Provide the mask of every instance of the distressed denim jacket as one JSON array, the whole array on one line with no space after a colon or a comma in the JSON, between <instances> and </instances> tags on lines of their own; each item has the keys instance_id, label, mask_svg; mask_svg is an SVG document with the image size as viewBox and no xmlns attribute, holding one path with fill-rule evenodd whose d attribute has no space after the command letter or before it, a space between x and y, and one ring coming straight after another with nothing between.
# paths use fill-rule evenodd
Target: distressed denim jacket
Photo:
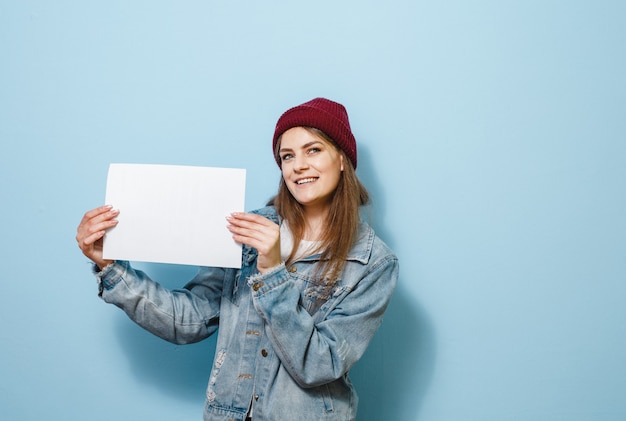
<instances>
[{"instance_id":1,"label":"distressed denim jacket","mask_svg":"<svg viewBox=\"0 0 626 421\"><path fill-rule=\"evenodd\" d=\"M341 278L330 292L313 277L320 255L300 259L288 267L283 264L262 275L256 269L257 250L243 246L241 269L203 267L183 289L167 290L124 261L116 261L97 274L101 299L121 308L139 325L163 339L179 344L192 343L204 339L219 329L215 356L208 384L204 414L204 421L243 421L252 407L254 421L309 420L355 420L358 398L348 376L348 371L363 354L380 324L396 284L398 273L398 259L365 222L361 222L357 239L350 253ZM255 212L279 223L274 207L267 207Z\"/></svg>"}]
</instances>

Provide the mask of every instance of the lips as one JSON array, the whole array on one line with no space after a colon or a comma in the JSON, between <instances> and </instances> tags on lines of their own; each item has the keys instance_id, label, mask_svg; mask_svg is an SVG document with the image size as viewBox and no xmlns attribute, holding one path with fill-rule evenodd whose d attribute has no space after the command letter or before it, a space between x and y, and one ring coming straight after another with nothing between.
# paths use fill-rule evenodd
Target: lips
<instances>
[{"instance_id":1,"label":"lips","mask_svg":"<svg viewBox=\"0 0 626 421\"><path fill-rule=\"evenodd\" d=\"M311 183L316 181L318 179L314 177L308 177L310 178L305 178L297 180L296 179L296 184L301 185Z\"/></svg>"}]
</instances>

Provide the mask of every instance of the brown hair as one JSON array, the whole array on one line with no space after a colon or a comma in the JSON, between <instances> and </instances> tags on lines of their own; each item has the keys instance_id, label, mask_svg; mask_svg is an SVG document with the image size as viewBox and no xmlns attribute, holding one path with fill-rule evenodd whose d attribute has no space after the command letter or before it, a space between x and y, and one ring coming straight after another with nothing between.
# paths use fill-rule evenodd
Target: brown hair
<instances>
[{"instance_id":1,"label":"brown hair","mask_svg":"<svg viewBox=\"0 0 626 421\"><path fill-rule=\"evenodd\" d=\"M369 203L369 194L358 178L352 163L334 141L323 132L317 128L303 127L308 131L333 145L343 157L344 165L338 184L332 197L319 250L321 254L321 263L316 276L324 280L329 288L333 287L341 275L348 253L356 239L360 219L359 210L361 206ZM292 262L300 242L304 237L305 224L303 207L290 193L281 174L278 193L268 204L273 204L280 216L288 221L294 240L294 245L287 260L287 264ZM275 148L276 155L280 147L280 137Z\"/></svg>"}]
</instances>

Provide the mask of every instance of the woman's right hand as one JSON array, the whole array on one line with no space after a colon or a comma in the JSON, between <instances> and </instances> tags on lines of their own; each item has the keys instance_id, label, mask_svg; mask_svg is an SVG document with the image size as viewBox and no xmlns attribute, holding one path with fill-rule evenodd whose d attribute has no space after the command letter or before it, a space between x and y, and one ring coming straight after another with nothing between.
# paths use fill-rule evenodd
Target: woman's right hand
<instances>
[{"instance_id":1,"label":"woman's right hand","mask_svg":"<svg viewBox=\"0 0 626 421\"><path fill-rule=\"evenodd\" d=\"M116 226L119 220L114 219L118 216L119 211L114 209L109 205L105 205L89 211L85 213L77 229L76 239L79 247L84 255L91 260L101 269L114 261L103 259L102 252L103 238L107 230Z\"/></svg>"}]
</instances>

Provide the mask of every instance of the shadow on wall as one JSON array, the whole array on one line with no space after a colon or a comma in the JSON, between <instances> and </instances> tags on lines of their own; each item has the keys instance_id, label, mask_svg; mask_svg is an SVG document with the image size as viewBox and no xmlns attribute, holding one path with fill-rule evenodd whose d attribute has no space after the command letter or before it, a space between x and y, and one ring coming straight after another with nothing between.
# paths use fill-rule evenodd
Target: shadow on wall
<instances>
[{"instance_id":1,"label":"shadow on wall","mask_svg":"<svg viewBox=\"0 0 626 421\"><path fill-rule=\"evenodd\" d=\"M397 288L385 315L383 323L363 357L351 371L351 377L359 395L358 421L402 420L417 419L421 405L431 381L434 369L436 355L434 329L429 317L422 308L403 287L403 281L414 282L410 275L419 271L410 269L411 262L400 261L400 276ZM374 165L367 149L359 146L359 177L368 190L372 199L372 204L364 210L363 218L371 223L377 234L397 253L394 237L385 227L386 211L385 188L378 184Z\"/></svg>"},{"instance_id":2,"label":"shadow on wall","mask_svg":"<svg viewBox=\"0 0 626 421\"><path fill-rule=\"evenodd\" d=\"M417 419L424 398L431 381L435 362L435 344L432 325L428 317L417 304L407 299L408 295L399 286L386 313L383 323L363 357L351 371L350 375L359 395L358 421L396 420L401 421Z\"/></svg>"},{"instance_id":3,"label":"shadow on wall","mask_svg":"<svg viewBox=\"0 0 626 421\"><path fill-rule=\"evenodd\" d=\"M119 312L119 319L117 334L121 347L128 359L130 369L135 378L144 384L149 389L155 389L160 393L179 399L196 402L200 411L203 407L205 398L205 392L215 352L217 333L200 343L185 345L175 345L161 339L144 330L130 321L123 312ZM197 268L188 266L134 263L134 267L145 271L153 278L169 289L180 288L195 275Z\"/></svg>"}]
</instances>

